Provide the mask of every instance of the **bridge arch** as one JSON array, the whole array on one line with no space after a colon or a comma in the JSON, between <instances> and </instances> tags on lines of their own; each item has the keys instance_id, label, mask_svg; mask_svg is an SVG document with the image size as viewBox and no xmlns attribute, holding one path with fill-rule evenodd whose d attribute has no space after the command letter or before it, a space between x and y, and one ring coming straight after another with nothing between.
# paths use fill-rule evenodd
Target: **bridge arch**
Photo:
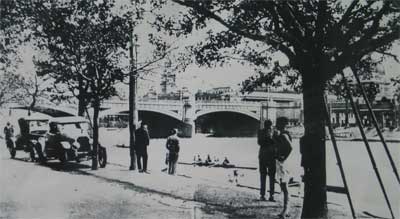
<instances>
[{"instance_id":1,"label":"bridge arch","mask_svg":"<svg viewBox=\"0 0 400 219\"><path fill-rule=\"evenodd\" d=\"M198 118L207 114L223 112L237 113L240 114L245 115L254 119L258 121L260 120L260 116L255 113L253 113L249 111L234 110L228 109L213 109L211 110L201 110L197 112L196 111L195 117L195 121Z\"/></svg>"},{"instance_id":2,"label":"bridge arch","mask_svg":"<svg viewBox=\"0 0 400 219\"><path fill-rule=\"evenodd\" d=\"M248 137L256 135L259 127L259 119L256 113L249 111L244 111L232 109L210 109L210 110L197 111L195 122L196 133L210 134L216 137L241 137L245 136Z\"/></svg>"},{"instance_id":3,"label":"bridge arch","mask_svg":"<svg viewBox=\"0 0 400 219\"><path fill-rule=\"evenodd\" d=\"M178 114L171 111L163 110L153 109L149 109L145 108L147 109L140 109L137 111L142 112L151 112L160 114L165 115L166 115L175 119L179 121L182 121L182 119Z\"/></svg>"}]
</instances>

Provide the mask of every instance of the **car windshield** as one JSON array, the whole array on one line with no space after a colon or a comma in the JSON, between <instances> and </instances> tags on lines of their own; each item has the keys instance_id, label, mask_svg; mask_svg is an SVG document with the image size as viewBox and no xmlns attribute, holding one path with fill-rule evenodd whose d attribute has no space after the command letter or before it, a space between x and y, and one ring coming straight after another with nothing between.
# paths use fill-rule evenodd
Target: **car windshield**
<instances>
[{"instance_id":1,"label":"car windshield","mask_svg":"<svg viewBox=\"0 0 400 219\"><path fill-rule=\"evenodd\" d=\"M29 121L30 131L39 130L43 130L47 128L48 122L46 121Z\"/></svg>"}]
</instances>

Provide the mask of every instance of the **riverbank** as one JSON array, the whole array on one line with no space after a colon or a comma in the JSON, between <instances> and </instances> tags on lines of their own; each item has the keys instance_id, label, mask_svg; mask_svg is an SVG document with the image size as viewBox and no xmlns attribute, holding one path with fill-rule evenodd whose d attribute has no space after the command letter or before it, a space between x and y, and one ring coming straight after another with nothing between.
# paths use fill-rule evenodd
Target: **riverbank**
<instances>
[{"instance_id":1,"label":"riverbank","mask_svg":"<svg viewBox=\"0 0 400 219\"><path fill-rule=\"evenodd\" d=\"M363 141L361 133L358 127L349 127L347 128L343 127L339 127L334 129L335 137L337 141ZM385 141L387 142L391 142L395 143L400 142L400 128L392 129L385 128L381 130ZM381 141L377 132L375 128L364 128L364 132L368 141L375 142L379 142ZM304 133L304 127L293 127L288 130L294 138L300 138ZM329 132L326 128L327 139L330 139Z\"/></svg>"}]
</instances>

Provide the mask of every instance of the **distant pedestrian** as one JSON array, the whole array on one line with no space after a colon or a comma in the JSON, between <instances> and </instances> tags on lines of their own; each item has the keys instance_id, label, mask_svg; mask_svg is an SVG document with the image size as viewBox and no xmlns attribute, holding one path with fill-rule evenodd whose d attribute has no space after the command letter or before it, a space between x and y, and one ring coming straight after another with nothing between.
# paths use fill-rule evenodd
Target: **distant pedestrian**
<instances>
[{"instance_id":1,"label":"distant pedestrian","mask_svg":"<svg viewBox=\"0 0 400 219\"><path fill-rule=\"evenodd\" d=\"M169 152L168 167L168 174L173 175L176 173L176 166L178 159L179 152L180 150L179 139L177 135L178 132L176 128L171 131L171 135L167 138L166 147L167 148Z\"/></svg>"},{"instance_id":2,"label":"distant pedestrian","mask_svg":"<svg viewBox=\"0 0 400 219\"><path fill-rule=\"evenodd\" d=\"M264 128L258 131L258 143L260 147L258 155L259 161L260 183L260 200L265 201L266 180L267 174L269 178L269 201L274 201L275 185L275 180L276 168L275 159L276 155L277 147L275 140L273 139L273 135L272 124L271 120L266 120L264 123Z\"/></svg>"},{"instance_id":3,"label":"distant pedestrian","mask_svg":"<svg viewBox=\"0 0 400 219\"><path fill-rule=\"evenodd\" d=\"M4 134L6 145L7 147L11 147L12 141L12 137L14 137L14 129L12 125L11 126L10 122L7 122L6 127L5 125L3 132L4 130Z\"/></svg>"},{"instance_id":4,"label":"distant pedestrian","mask_svg":"<svg viewBox=\"0 0 400 219\"><path fill-rule=\"evenodd\" d=\"M135 131L135 149L137 160L137 164L139 172L143 172L148 173L147 171L147 167L148 157L147 148L150 142L150 139L147 127L147 125L143 122L142 121L141 126L138 130Z\"/></svg>"},{"instance_id":5,"label":"distant pedestrian","mask_svg":"<svg viewBox=\"0 0 400 219\"><path fill-rule=\"evenodd\" d=\"M282 211L279 215L282 218L289 217L289 196L288 187L289 173L286 161L292 151L292 147L291 143L292 139L289 133L286 129L288 123L288 119L285 117L278 117L276 123L276 128L278 129L278 133L275 138L277 141L277 152L276 171L277 177L280 183L281 189L283 193L284 202L283 203L284 205Z\"/></svg>"},{"instance_id":6,"label":"distant pedestrian","mask_svg":"<svg viewBox=\"0 0 400 219\"><path fill-rule=\"evenodd\" d=\"M4 128L4 133L5 139L6 141L10 139L14 136L14 131L13 126L9 123L11 122L7 122L6 126Z\"/></svg>"}]
</instances>

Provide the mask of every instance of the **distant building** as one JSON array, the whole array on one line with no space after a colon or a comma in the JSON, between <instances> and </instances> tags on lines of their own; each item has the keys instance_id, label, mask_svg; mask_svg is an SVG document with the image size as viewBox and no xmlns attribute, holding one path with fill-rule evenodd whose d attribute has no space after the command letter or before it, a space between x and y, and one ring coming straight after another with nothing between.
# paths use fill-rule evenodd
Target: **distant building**
<instances>
[{"instance_id":1,"label":"distant building","mask_svg":"<svg viewBox=\"0 0 400 219\"><path fill-rule=\"evenodd\" d=\"M165 68L164 72L161 76L161 84L160 82L161 90L161 94L165 95L170 93L174 93L177 91L176 80L176 74L172 72L171 65L171 61L169 61L165 63Z\"/></svg>"},{"instance_id":2,"label":"distant building","mask_svg":"<svg viewBox=\"0 0 400 219\"><path fill-rule=\"evenodd\" d=\"M361 82L366 90L368 86L372 83L377 85L379 91L373 100L369 100L376 118L380 127L396 128L399 127L399 121L400 109L398 100L399 100L397 91L400 87L398 86L393 86L393 84L383 79L376 79L372 80L364 80ZM331 114L331 122L336 126L355 126L356 122L354 114L351 107L350 102L343 99L338 99L334 100L330 100L329 103ZM372 121L370 116L366 102L362 97L353 97L354 100L360 112L360 115L363 125L368 127L372 125Z\"/></svg>"}]
</instances>

